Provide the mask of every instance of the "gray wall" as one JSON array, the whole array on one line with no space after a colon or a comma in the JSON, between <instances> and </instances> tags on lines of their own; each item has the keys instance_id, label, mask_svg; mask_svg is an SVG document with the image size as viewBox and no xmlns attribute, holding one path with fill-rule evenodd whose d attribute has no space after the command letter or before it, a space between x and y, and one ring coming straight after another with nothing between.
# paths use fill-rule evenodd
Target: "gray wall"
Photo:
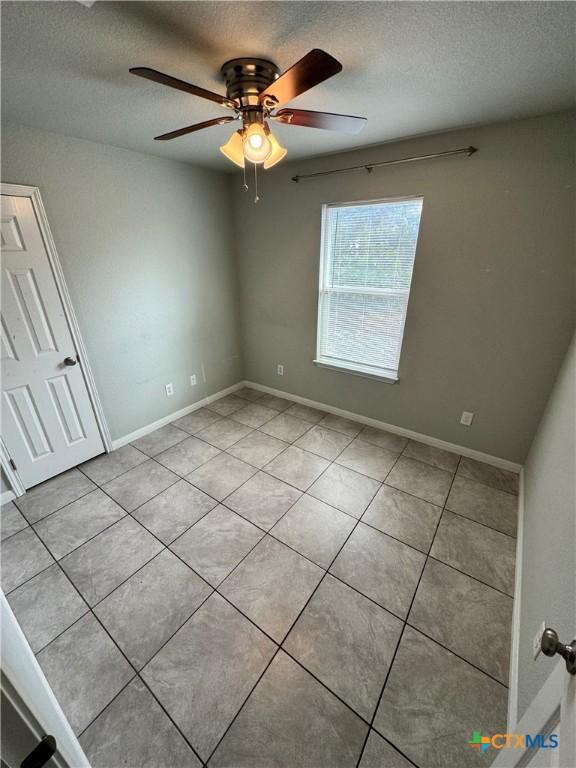
<instances>
[{"instance_id":1,"label":"gray wall","mask_svg":"<svg viewBox=\"0 0 576 768\"><path fill-rule=\"evenodd\" d=\"M238 333L238 293L231 224L229 179L222 174L113 147L14 126L2 128L2 181L39 186L113 439L118 438L241 380L242 372ZM176 394L167 399L163 385L172 381ZM191 389L188 377L196 372L198 385ZM202 380L202 364L206 373L206 384Z\"/></svg>"},{"instance_id":2,"label":"gray wall","mask_svg":"<svg viewBox=\"0 0 576 768\"><path fill-rule=\"evenodd\" d=\"M554 661L541 655L534 661L531 642L542 621L556 630L564 643L573 639L576 622L576 602L574 596L574 579L576 570L576 335L563 364L528 456L524 470L524 523L522 560L523 564L520 610L519 681L518 701L519 715L523 714L554 666Z\"/></svg>"},{"instance_id":3,"label":"gray wall","mask_svg":"<svg viewBox=\"0 0 576 768\"><path fill-rule=\"evenodd\" d=\"M560 115L468 129L297 163L284 163L265 175L259 205L252 204L252 194L241 192L241 177L234 178L237 243L239 251L245 378L517 462L523 461L572 333L575 315L574 208L574 116ZM314 367L321 210L322 203L416 194L424 195L423 215L398 383L393 385ZM473 144L480 148L472 158L456 157L360 173L292 183L291 175L461 147ZM459 417L464 408L477 414L471 429L459 425ZM299 128L283 128L286 144L298 140ZM276 362L285 365L284 378L276 376Z\"/></svg>"}]
</instances>

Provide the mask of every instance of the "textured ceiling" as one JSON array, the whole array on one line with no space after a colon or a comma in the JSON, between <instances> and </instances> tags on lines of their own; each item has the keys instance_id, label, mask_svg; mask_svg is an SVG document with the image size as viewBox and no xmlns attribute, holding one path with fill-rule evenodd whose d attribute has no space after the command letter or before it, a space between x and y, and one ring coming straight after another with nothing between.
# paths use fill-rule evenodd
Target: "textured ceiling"
<instances>
[{"instance_id":1,"label":"textured ceiling","mask_svg":"<svg viewBox=\"0 0 576 768\"><path fill-rule=\"evenodd\" d=\"M566 2L97 2L88 8L78 2L2 2L2 82L3 118L33 127L225 170L234 170L217 150L231 133L230 126L220 126L163 144L153 142L154 135L228 113L216 105L129 75L130 66L149 66L213 90L224 92L218 69L227 58L248 55L271 58L284 70L312 48L321 47L343 62L343 72L291 102L296 107L362 115L368 117L368 125L359 136L344 136L307 128L280 125L276 131L288 148L290 158L308 157L435 131L565 109L574 106L574 41L576 3Z\"/></svg>"}]
</instances>

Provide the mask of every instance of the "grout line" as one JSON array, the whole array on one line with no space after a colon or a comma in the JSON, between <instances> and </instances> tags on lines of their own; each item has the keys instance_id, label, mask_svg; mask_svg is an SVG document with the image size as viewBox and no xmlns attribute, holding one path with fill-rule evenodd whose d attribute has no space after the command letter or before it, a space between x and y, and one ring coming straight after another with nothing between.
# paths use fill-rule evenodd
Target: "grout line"
<instances>
[{"instance_id":1,"label":"grout line","mask_svg":"<svg viewBox=\"0 0 576 768\"><path fill-rule=\"evenodd\" d=\"M433 546L442 516L440 515L436 524L435 529L420 575L409 606L406 615L400 637L393 655L379 696L374 711L370 724L370 728L367 734L355 768L359 768L366 746L371 729L373 729L375 720L384 694L385 689L396 659L410 614L421 584L430 552ZM460 458L455 472L453 476L450 488L446 496L447 499L451 490L461 458Z\"/></svg>"},{"instance_id":2,"label":"grout line","mask_svg":"<svg viewBox=\"0 0 576 768\"><path fill-rule=\"evenodd\" d=\"M99 717L118 695L137 677L138 677L154 697L155 700L158 701L158 704L168 717L193 751L198 756L193 747L169 714L156 697L146 682L140 676L140 673L127 658L93 611L93 609L95 608L129 580L134 575L167 549L172 554L188 567L188 568L205 583L208 584L210 591L206 598L196 608L188 618L172 634L145 664L143 669L147 666L152 660L165 646L184 625L187 623L198 610L203 606L204 606L207 601L215 593L217 594L225 600L246 619L267 637L277 646L273 655L263 671L251 689L250 692L236 713L234 717L222 735L220 739L206 762L213 756L216 751L262 678L281 649L296 663L308 673L333 695L335 696L365 723L368 723L369 726L364 743L358 759L358 765L362 758L366 744L372 730L375 730L373 724L390 674L394 664L394 661L401 643L401 640L406 626L413 627L408 621L409 615L422 579L425 568L425 566L429 559L436 560L460 573L465 573L451 565L430 555L431 550L445 509L446 510L446 502L449 494L447 496L443 507L440 507L442 509L442 512L435 527L435 531L427 553L412 547L399 539L376 528L368 523L363 524L386 536L396 540L422 554L425 554L426 559L419 578L416 588L412 597L412 599L405 618L395 617L404 623L393 655L391 659L384 684L377 701L371 721L369 724L367 720L356 712L351 706L341 699L340 696L333 691L313 673L306 669L306 667L282 647L298 621L306 609L310 602L320 587L329 572L329 570L332 566L342 550L358 526L360 522L362 522L362 518L377 494L385 483L387 485L386 481L391 472L401 456L403 456L404 452L406 449L408 442L400 454L396 455L394 462L384 479L384 481L375 481L379 483L378 489L374 493L371 499L364 509L359 518L355 518L354 516L350 515L342 510L339 510L330 504L327 505L331 508L349 516L355 523L348 535L327 568L325 569L281 540L277 539L271 532L274 527L287 514L297 502L300 499L302 498L302 495L307 494L314 483L334 464L336 463L338 466L342 466L336 460L356 438L360 437L357 435L350 440L349 444L343 448L335 459L326 459L325 457L320 457L329 462L328 466L322 471L318 478L308 486L306 491L302 491L300 488L296 488L300 495L294 503L287 508L281 516L267 532L266 530L248 520L239 513L225 505L226 500L244 485L256 476L258 472L264 472L268 476L280 481L295 489L295 487L280 478L277 478L266 471L264 467L255 467L256 472L243 483L235 489L222 500L215 499L204 491L203 489L199 489L187 479L187 476L181 476L176 473L177 479L169 487L164 489L138 507L131 511L127 510L119 504L126 514L133 518L131 518L145 529L152 536L157 539L162 546L162 549L119 584L109 593L91 607L88 604L86 612L72 624L56 637L59 637L89 613L91 613L99 624L101 625L106 633L123 656L135 671L135 675L130 680L122 689L106 706L86 728L90 727L96 718ZM238 567L265 538L267 536L274 540L287 547L316 566L319 567L324 571L318 583L312 592L306 602L294 620L281 640L280 643L270 636L247 615L235 605L227 597L218 591L219 588ZM186 562L174 552L170 548L171 545L186 532L189 531L196 523L205 518L217 505L223 505L227 509L229 509L234 514L236 514L243 521L254 525L260 531L264 533L254 545L244 556L237 565L224 578L218 585L218 587L215 589L204 578L188 565ZM215 506L202 515L199 519L186 529L186 531L183 531L179 536L167 545L157 536L152 531L149 531L143 523L141 523L132 515L139 509L153 499L165 492L169 488L176 484L177 482L184 480L196 489L199 490L215 502ZM467 660L455 653L449 648L447 648L433 638L426 635L426 633L413 626L414 630L419 632L434 643L452 653L474 668L504 687L505 689L506 687L502 682L493 677L488 673L482 670ZM66 578L78 593L85 604L87 603L72 580L64 570L60 564L60 561L56 560L44 569L27 580L14 589L17 589L29 581L39 575L56 563ZM381 605L371 598L365 595L354 587L348 584L333 574L329 575L338 581L344 584L349 588L363 596L364 598L369 600L383 610L392 615L396 616L388 609ZM263 466L268 467L278 456L281 456L289 447L294 446L295 443L315 426L321 425L321 422L310 423L302 419L299 419L305 423L309 424L308 430L304 434L291 443L287 443L286 447L280 453L269 462ZM260 428L252 429L252 431L238 440L236 443L231 444L227 449L219 449L218 446L212 446L218 448L221 452L227 452L233 445L235 445L246 437L256 431L261 431ZM507 597L511 596L472 576L470 574L463 574L483 584L488 587L496 590ZM122 518L96 534L85 542L74 549L77 549L126 517L125 515ZM52 557L52 553L49 548L38 535L33 526L28 524ZM453 475L450 490L457 476L458 468L463 457L459 457L458 466ZM91 478L87 478L94 484L96 488L100 488L108 497L113 498L103 488L96 483ZM376 732L395 748L400 754L404 754L386 737L378 732ZM133 469L141 465L137 465L106 482L106 483L111 482L116 479L116 477L120 477ZM182 429L183 432L185 432L187 437L192 436L202 441L202 438L198 438L197 434L191 434ZM36 653L39 653L45 649L57 638L54 638ZM145 453L146 459L139 464L143 464L146 460L156 461L156 457L148 457ZM318 455L297 446L295 446L315 457L318 457ZM65 505L57 510L54 510L54 512L47 516L48 517L58 511L75 502L70 502L69 504ZM277 415L271 418L270 421L280 415L286 414L286 411L281 411L277 413ZM226 417L216 412L211 411L220 417L220 419L230 418L230 417ZM381 446L374 446L373 444L361 440L372 447L380 448ZM78 498L82 498L95 490L94 488L87 492L88 493ZM257 401L247 401L247 405L257 403ZM11 538L22 531L12 534L12 536L6 538ZM357 473L364 477L371 477L363 474L363 473ZM482 523L478 523L478 521L472 520L472 522L483 525ZM265 435L269 436L267 432L260 432ZM159 466L163 466L159 461L156 462ZM425 502L420 497L413 497ZM429 466L433 467L425 462L420 462ZM490 530L498 530L491 528L490 526L484 526L490 528ZM114 498L113 500L117 504L119 503ZM253 467L254 465L250 465L249 462L244 462ZM330 427L324 427L325 429L331 429ZM331 430L338 433L338 430ZM294 418L300 418L289 413L294 416ZM70 554L76 550L71 550ZM67 555L63 556L63 560ZM201 761L204 766L204 761ZM86 729L82 731L83 734ZM345 433L339 433L339 434L345 434ZM271 437L275 437L273 434ZM277 437L276 439L282 439ZM284 439L282 442L286 442ZM200 466L203 466L204 462ZM369 478L375 480L375 478ZM473 478L469 478L474 481ZM475 482L481 482L476 480ZM493 487L488 485L487 487ZM414 495L409 493L408 495ZM454 512L453 514L459 514ZM185 438L181 441L182 443ZM391 453L387 448L388 452ZM234 421L234 419L229 420ZM233 454L228 454L232 456ZM322 502L326 504L327 502ZM465 518L471 520L470 518ZM496 531L502 533L501 531ZM513 539L513 537L508 537ZM404 490L403 493L406 493ZM449 512L452 512L450 509ZM41 521L37 521L39 523ZM76 502L78 499L75 500Z\"/></svg>"},{"instance_id":3,"label":"grout line","mask_svg":"<svg viewBox=\"0 0 576 768\"><path fill-rule=\"evenodd\" d=\"M280 645L282 647L287 637L295 626L319 588L333 564L356 528L359 522L357 519L356 523L335 555L312 592L282 638ZM260 680L280 650L279 648L276 652L268 665L254 686L251 690L228 727L223 734L210 756L207 762L212 758L216 751L249 699Z\"/></svg>"}]
</instances>

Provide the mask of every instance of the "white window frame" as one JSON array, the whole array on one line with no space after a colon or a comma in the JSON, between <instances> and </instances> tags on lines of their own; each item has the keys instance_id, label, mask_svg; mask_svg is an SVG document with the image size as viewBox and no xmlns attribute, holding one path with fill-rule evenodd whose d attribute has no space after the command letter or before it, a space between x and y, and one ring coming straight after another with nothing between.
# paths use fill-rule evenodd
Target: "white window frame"
<instances>
[{"instance_id":1,"label":"white window frame","mask_svg":"<svg viewBox=\"0 0 576 768\"><path fill-rule=\"evenodd\" d=\"M331 208L355 207L417 200L424 202L424 197L420 194L346 202L328 203L322 205L321 238L319 280L317 325L316 334L316 356L313 362L317 366L377 380L392 384L396 383L399 379L398 371L383 369L382 373L375 371L372 366L367 366L351 361L347 365L340 359L331 359L322 357L320 353L323 304L323 296L329 293L343 292L350 293L350 289L343 289L328 287L327 283L328 251L328 213ZM378 296L396 294L401 292L397 290L370 288L356 288L352 292ZM404 332L412 283L412 279L407 292L401 291L408 294L407 308L401 330L400 354L399 361L401 357L404 337ZM420 220L414 260L415 263L420 239L421 220Z\"/></svg>"}]
</instances>

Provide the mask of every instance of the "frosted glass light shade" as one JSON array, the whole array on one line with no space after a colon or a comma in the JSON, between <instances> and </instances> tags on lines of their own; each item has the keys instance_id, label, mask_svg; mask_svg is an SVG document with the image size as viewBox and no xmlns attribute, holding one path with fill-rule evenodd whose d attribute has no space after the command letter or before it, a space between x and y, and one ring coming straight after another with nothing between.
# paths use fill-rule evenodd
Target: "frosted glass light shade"
<instances>
[{"instance_id":1,"label":"frosted glass light shade","mask_svg":"<svg viewBox=\"0 0 576 768\"><path fill-rule=\"evenodd\" d=\"M230 138L227 143L221 146L220 150L227 158L240 167L243 168L245 163L244 158L244 144L242 131L235 131Z\"/></svg>"},{"instance_id":2,"label":"frosted glass light shade","mask_svg":"<svg viewBox=\"0 0 576 768\"><path fill-rule=\"evenodd\" d=\"M245 129L243 142L244 150L244 157L251 162L257 164L261 164L267 159L271 152L272 146L269 137L261 124L257 123L253 123Z\"/></svg>"},{"instance_id":3,"label":"frosted glass light shade","mask_svg":"<svg viewBox=\"0 0 576 768\"><path fill-rule=\"evenodd\" d=\"M272 147L270 154L264 162L264 169L269 169L275 165L287 155L287 150L279 144L279 143L271 132L267 135Z\"/></svg>"}]
</instances>

